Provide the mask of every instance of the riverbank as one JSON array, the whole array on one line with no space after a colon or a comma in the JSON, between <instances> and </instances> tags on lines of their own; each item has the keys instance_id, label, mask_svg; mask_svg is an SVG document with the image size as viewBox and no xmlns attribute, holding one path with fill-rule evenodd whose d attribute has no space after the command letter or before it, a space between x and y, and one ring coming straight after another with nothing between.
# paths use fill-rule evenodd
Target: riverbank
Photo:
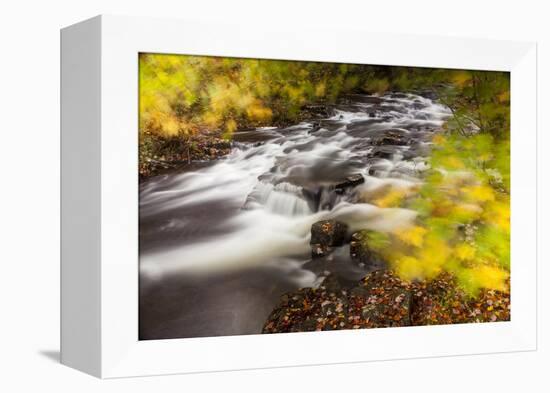
<instances>
[{"instance_id":1,"label":"riverbank","mask_svg":"<svg viewBox=\"0 0 550 393\"><path fill-rule=\"evenodd\" d=\"M230 134L225 133L218 129L210 130L203 129L187 135L182 133L172 136L166 136L148 131L144 132L140 135L139 152L139 176L141 182L149 178L160 174L173 172L179 169L183 169L193 163L209 161L220 159L231 152L234 133L252 131L256 128L249 124L241 124L237 130ZM314 121L327 118L334 115L334 106L327 103L312 103L302 107L293 121L286 119L274 119L272 126L279 128L289 127L297 122Z\"/></svg>"},{"instance_id":2,"label":"riverbank","mask_svg":"<svg viewBox=\"0 0 550 393\"><path fill-rule=\"evenodd\" d=\"M357 282L350 284L329 273L318 288L305 288L282 295L279 303L269 316L262 329L262 333L279 333L393 327L510 321L510 292L484 289L473 298L461 289L452 275L444 273L434 279L409 282L402 280L392 270L382 269L370 273Z\"/></svg>"},{"instance_id":3,"label":"riverbank","mask_svg":"<svg viewBox=\"0 0 550 393\"><path fill-rule=\"evenodd\" d=\"M171 137L166 137L151 133L145 133L140 136L139 155L139 177L141 181L165 172L170 172L176 169L182 168L194 162L201 161L214 160L223 157L231 151L231 144L229 140L224 139L221 132L215 131L210 131L192 135L179 135Z\"/></svg>"}]
</instances>

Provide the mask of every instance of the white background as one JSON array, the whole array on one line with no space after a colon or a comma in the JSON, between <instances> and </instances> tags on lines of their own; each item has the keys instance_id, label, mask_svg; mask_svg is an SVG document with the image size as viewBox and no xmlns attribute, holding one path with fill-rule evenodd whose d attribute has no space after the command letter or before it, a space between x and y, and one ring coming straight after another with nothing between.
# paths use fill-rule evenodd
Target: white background
<instances>
[{"instance_id":1,"label":"white background","mask_svg":"<svg viewBox=\"0 0 550 393\"><path fill-rule=\"evenodd\" d=\"M544 169L549 167L548 121L544 108L549 108L548 71L550 67L550 39L548 33L548 11L543 10L544 1L484 1L456 0L452 2L432 1L314 1L248 1L168 1L96 0L87 4L61 0L39 1L21 1L0 5L0 38L2 45L0 55L0 251L0 390L8 392L50 390L73 392L104 391L247 391L396 391L449 392L482 391L549 391L550 348L548 344L549 292L545 285L548 279L548 248L541 244L548 240L547 224L549 191ZM178 17L196 17L247 22L252 19L274 24L291 23L365 28L371 31L465 36L520 40L535 40L539 42L539 261L539 350L534 353L474 356L381 362L354 365L326 366L100 381L57 364L59 314L59 28L100 13ZM311 45L323 45L312 37ZM522 228L531 232L535 237L535 228Z\"/></svg>"}]
</instances>

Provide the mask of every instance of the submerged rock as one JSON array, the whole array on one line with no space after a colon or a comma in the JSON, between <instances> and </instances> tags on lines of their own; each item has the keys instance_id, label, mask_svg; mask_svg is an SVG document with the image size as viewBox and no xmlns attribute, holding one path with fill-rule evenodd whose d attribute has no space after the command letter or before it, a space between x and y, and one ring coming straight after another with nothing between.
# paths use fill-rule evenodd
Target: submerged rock
<instances>
[{"instance_id":1,"label":"submerged rock","mask_svg":"<svg viewBox=\"0 0 550 393\"><path fill-rule=\"evenodd\" d=\"M320 286L320 288L325 290L330 293L339 293L343 288L343 286L340 280L337 276L333 274L329 274L323 281Z\"/></svg>"}]
</instances>

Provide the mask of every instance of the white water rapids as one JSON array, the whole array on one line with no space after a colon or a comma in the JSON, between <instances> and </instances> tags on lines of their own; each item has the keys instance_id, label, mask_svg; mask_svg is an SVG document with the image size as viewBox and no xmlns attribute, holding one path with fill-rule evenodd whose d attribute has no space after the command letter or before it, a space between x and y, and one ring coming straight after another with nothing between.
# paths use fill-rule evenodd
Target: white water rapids
<instances>
[{"instance_id":1,"label":"white water rapids","mask_svg":"<svg viewBox=\"0 0 550 393\"><path fill-rule=\"evenodd\" d=\"M411 210L380 208L365 202L365 196L389 188L406 188L418 183L418 173L426 169L425 158L429 151L429 140L432 133L438 130L449 116L449 110L429 99L417 95L397 93L380 97L352 96L334 108L334 116L314 122L305 122L285 129L269 128L236 133L233 151L226 158L177 173L155 177L141 185L140 196L140 337L145 339L258 333L264 320L284 291L319 284L325 269L334 270L349 278L360 279L366 272L346 258L346 247L336 253L339 262L332 266L325 261L321 268L311 268L310 230L313 223L331 217L348 224L351 232L360 229L392 230L410 225L416 216ZM361 174L366 181L362 184L339 195L334 192L333 186L353 174ZM390 134L398 136L407 143L400 145L385 145L383 137Z\"/></svg>"}]
</instances>

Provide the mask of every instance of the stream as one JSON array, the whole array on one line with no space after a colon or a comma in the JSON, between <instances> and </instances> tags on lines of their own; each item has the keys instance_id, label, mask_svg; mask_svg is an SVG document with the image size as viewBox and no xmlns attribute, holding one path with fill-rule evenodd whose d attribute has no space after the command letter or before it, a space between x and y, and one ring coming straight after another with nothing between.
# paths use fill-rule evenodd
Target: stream
<instances>
[{"instance_id":1,"label":"stream","mask_svg":"<svg viewBox=\"0 0 550 393\"><path fill-rule=\"evenodd\" d=\"M394 189L406 189L419 184L420 173L427 169L426 158L429 154L431 136L440 129L450 114L450 110L425 96L393 92L382 96L350 95L331 107L333 115L324 119L301 123L287 128L264 128L234 133L232 152L221 160L193 164L173 173L153 177L140 185L140 339L183 338L260 333L264 323L284 292L318 285L329 272L349 281L358 281L374 268L355 263L349 258L349 246L343 246L327 257L311 259L310 232L312 224L323 219L336 219L348 224L350 233L360 229L387 231L411 225L416 216L414 211L396 208L378 208L368 200ZM348 176L361 174L365 180L361 185L340 190L333 188Z\"/></svg>"}]
</instances>

